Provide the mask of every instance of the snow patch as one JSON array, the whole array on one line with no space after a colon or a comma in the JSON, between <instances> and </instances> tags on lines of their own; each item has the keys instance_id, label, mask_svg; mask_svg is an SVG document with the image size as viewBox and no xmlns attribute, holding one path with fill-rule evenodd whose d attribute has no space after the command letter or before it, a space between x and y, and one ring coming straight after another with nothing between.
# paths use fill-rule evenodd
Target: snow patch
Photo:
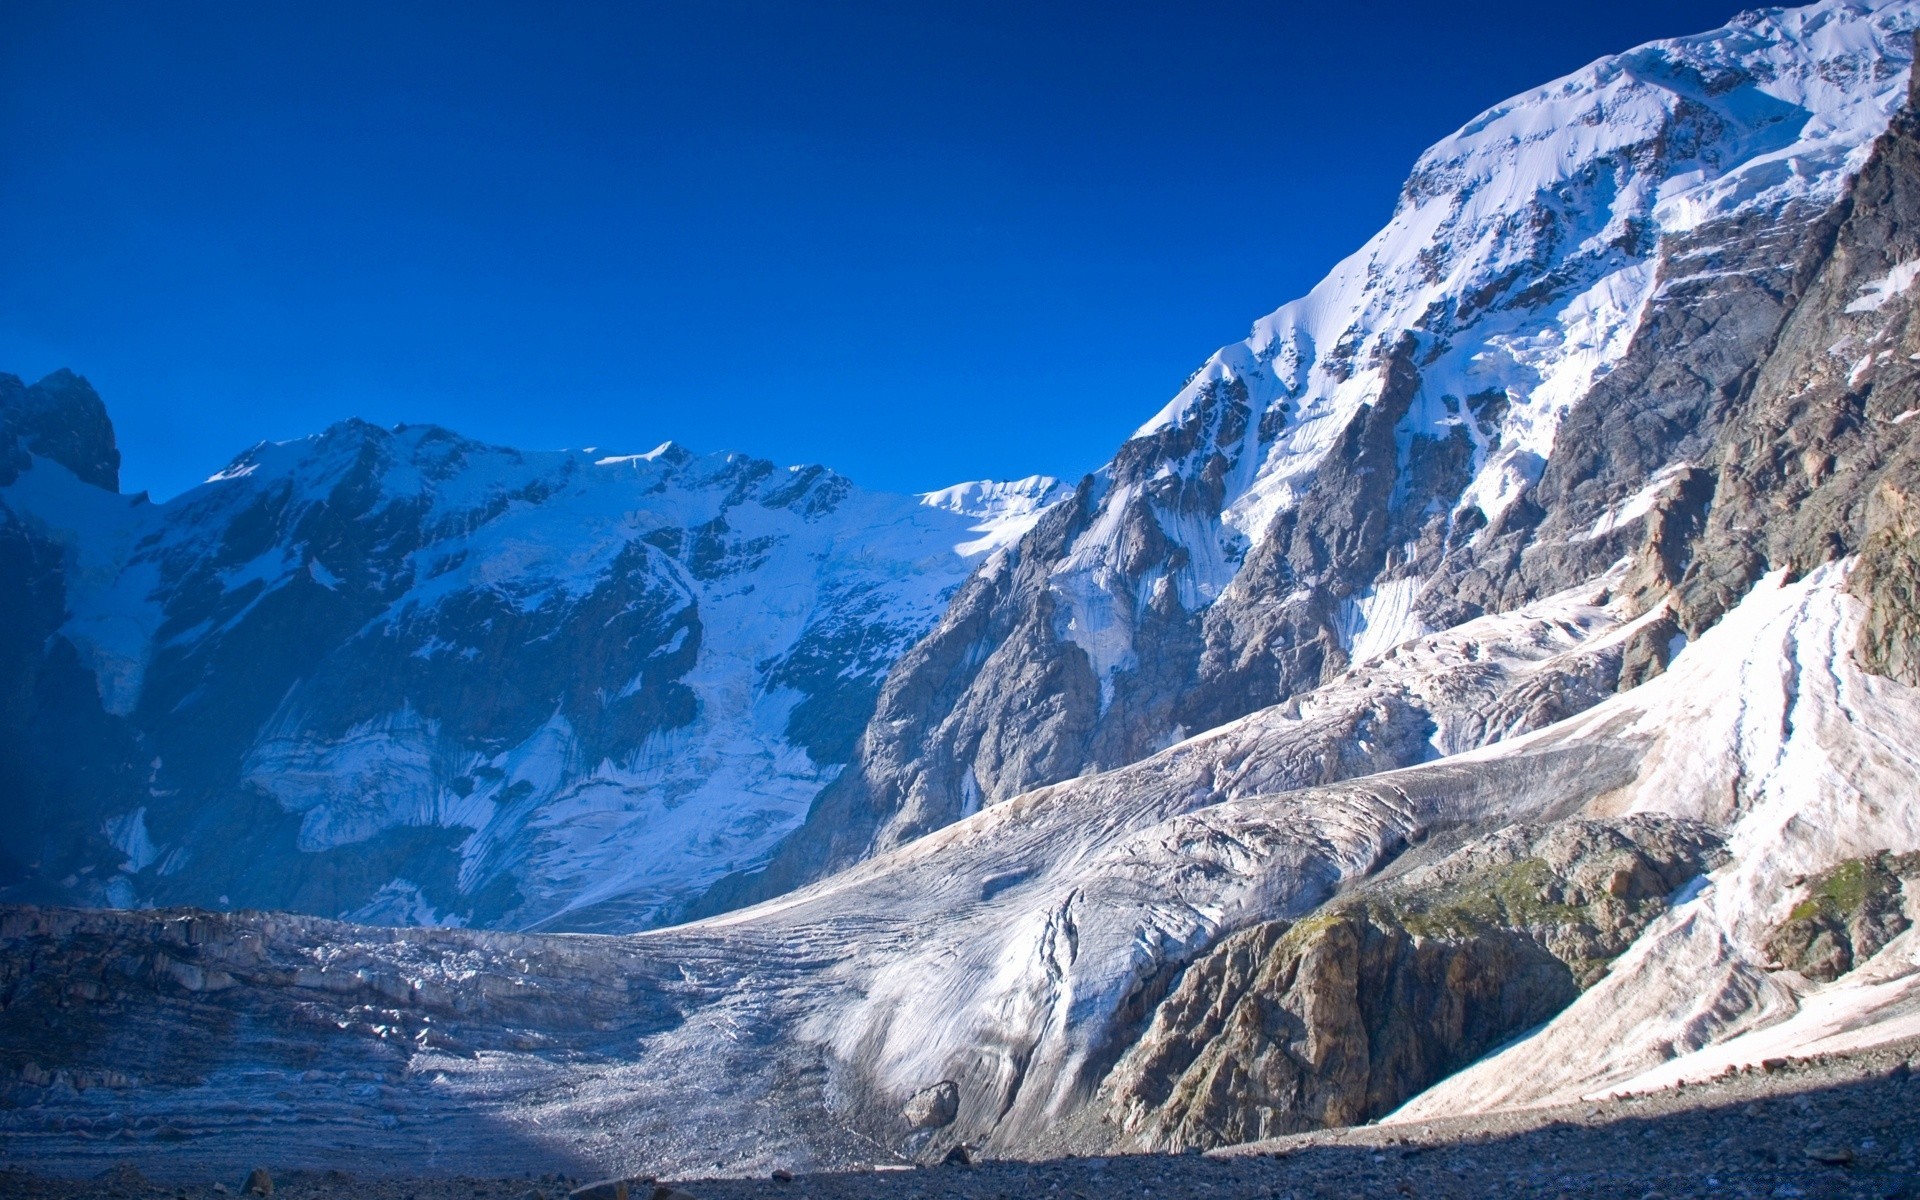
<instances>
[{"instance_id":1,"label":"snow patch","mask_svg":"<svg viewBox=\"0 0 1920 1200\"><path fill-rule=\"evenodd\" d=\"M143 806L121 816L108 819L103 825L102 834L126 859L120 870L136 875L158 859L159 851L153 843L146 825L146 808Z\"/></svg>"},{"instance_id":2,"label":"snow patch","mask_svg":"<svg viewBox=\"0 0 1920 1200\"><path fill-rule=\"evenodd\" d=\"M1656 473L1646 485L1597 520L1591 528L1571 539L1577 542L1594 540L1605 536L1640 519L1652 511L1656 503L1678 477L1694 468L1695 464L1688 462L1670 464Z\"/></svg>"},{"instance_id":3,"label":"snow patch","mask_svg":"<svg viewBox=\"0 0 1920 1200\"><path fill-rule=\"evenodd\" d=\"M1426 633L1426 628L1413 611L1423 582L1420 578L1404 578L1379 583L1341 602L1337 630L1341 644L1354 664L1372 659L1399 644Z\"/></svg>"},{"instance_id":4,"label":"snow patch","mask_svg":"<svg viewBox=\"0 0 1920 1200\"><path fill-rule=\"evenodd\" d=\"M1920 259L1897 265L1887 273L1862 285L1859 297L1847 305L1844 311L1848 313L1861 313L1876 312L1891 299L1908 291L1920 274Z\"/></svg>"}]
</instances>

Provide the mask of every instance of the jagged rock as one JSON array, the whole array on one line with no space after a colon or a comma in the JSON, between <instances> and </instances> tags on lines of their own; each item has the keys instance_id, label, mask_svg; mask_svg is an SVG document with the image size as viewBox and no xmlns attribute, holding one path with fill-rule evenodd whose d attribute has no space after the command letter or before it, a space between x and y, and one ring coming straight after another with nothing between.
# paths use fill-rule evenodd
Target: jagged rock
<instances>
[{"instance_id":1,"label":"jagged rock","mask_svg":"<svg viewBox=\"0 0 1920 1200\"><path fill-rule=\"evenodd\" d=\"M1868 613L1856 648L1861 661L1869 670L1920 688L1920 488L1912 485L1920 479L1920 469L1912 468L1920 455L1909 459L1906 487L1884 480L1867 507L1867 534L1853 582L1856 592L1868 602Z\"/></svg>"},{"instance_id":2,"label":"jagged rock","mask_svg":"<svg viewBox=\"0 0 1920 1200\"><path fill-rule=\"evenodd\" d=\"M623 1177L592 1182L575 1188L569 1194L571 1200L637 1200L636 1192L644 1192L651 1198L654 1189L652 1180L634 1181Z\"/></svg>"},{"instance_id":3,"label":"jagged rock","mask_svg":"<svg viewBox=\"0 0 1920 1200\"><path fill-rule=\"evenodd\" d=\"M269 1172L264 1167L256 1167L250 1171L242 1187L241 1194L247 1196L271 1197L274 1193L274 1182Z\"/></svg>"},{"instance_id":4,"label":"jagged rock","mask_svg":"<svg viewBox=\"0 0 1920 1200\"><path fill-rule=\"evenodd\" d=\"M1794 907L1787 920L1766 939L1765 948L1778 964L1824 982L1831 982L1877 953L1911 924L1905 913L1905 888L1908 880L1920 880L1920 853L1893 855L1883 852L1876 856L1845 861L1808 883L1806 898Z\"/></svg>"},{"instance_id":5,"label":"jagged rock","mask_svg":"<svg viewBox=\"0 0 1920 1200\"><path fill-rule=\"evenodd\" d=\"M1615 825L1589 821L1509 829L1297 922L1272 921L1235 935L1188 969L1138 1042L1109 1076L1093 1115L1121 1130L1122 1144L1134 1149L1202 1148L1370 1120L1519 1031L1553 1017L1666 907L1662 898L1721 858L1717 837L1695 824L1635 817Z\"/></svg>"},{"instance_id":6,"label":"jagged rock","mask_svg":"<svg viewBox=\"0 0 1920 1200\"><path fill-rule=\"evenodd\" d=\"M28 386L16 376L0 373L0 487L11 483L28 463L28 455L37 455L63 465L83 482L110 492L118 491L120 456L106 408L88 381L63 368Z\"/></svg>"},{"instance_id":7,"label":"jagged rock","mask_svg":"<svg viewBox=\"0 0 1920 1200\"><path fill-rule=\"evenodd\" d=\"M957 1084L950 1080L944 1080L917 1093L909 1099L903 1110L903 1116L910 1126L917 1129L937 1129L952 1124L958 1115L960 1096Z\"/></svg>"}]
</instances>

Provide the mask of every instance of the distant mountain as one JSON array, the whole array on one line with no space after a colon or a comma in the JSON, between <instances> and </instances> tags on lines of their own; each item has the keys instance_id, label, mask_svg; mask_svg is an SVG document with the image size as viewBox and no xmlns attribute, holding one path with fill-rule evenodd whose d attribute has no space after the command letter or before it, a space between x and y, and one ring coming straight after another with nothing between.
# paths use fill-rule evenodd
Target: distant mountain
<instances>
[{"instance_id":1,"label":"distant mountain","mask_svg":"<svg viewBox=\"0 0 1920 1200\"><path fill-rule=\"evenodd\" d=\"M24 800L4 815L4 894L63 902L281 907L374 921L629 929L659 922L715 877L762 860L846 760L890 663L929 628L973 563L1019 535L1055 496L1052 480L962 485L921 500L865 492L830 472L664 446L643 455L522 452L476 443L434 426L385 429L350 420L314 437L250 449L200 487L164 505L116 495L118 458L105 408L84 381L64 371L31 386L0 376L0 553L6 556L6 786Z\"/></svg>"}]
</instances>

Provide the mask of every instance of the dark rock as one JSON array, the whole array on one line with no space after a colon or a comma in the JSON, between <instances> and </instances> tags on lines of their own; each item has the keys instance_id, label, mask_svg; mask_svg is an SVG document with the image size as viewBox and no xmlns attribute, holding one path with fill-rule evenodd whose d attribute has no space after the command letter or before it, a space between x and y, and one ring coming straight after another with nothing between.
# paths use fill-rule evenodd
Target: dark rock
<instances>
[{"instance_id":1,"label":"dark rock","mask_svg":"<svg viewBox=\"0 0 1920 1200\"><path fill-rule=\"evenodd\" d=\"M271 1198L274 1192L274 1182L269 1172L263 1167L255 1167L250 1172L242 1188L242 1195L253 1195Z\"/></svg>"},{"instance_id":2,"label":"dark rock","mask_svg":"<svg viewBox=\"0 0 1920 1200\"><path fill-rule=\"evenodd\" d=\"M1811 1161L1834 1166L1849 1166L1855 1161L1855 1154L1851 1147L1841 1145L1819 1144L1810 1144L1803 1151L1805 1157Z\"/></svg>"},{"instance_id":3,"label":"dark rock","mask_svg":"<svg viewBox=\"0 0 1920 1200\"><path fill-rule=\"evenodd\" d=\"M1861 561L1852 580L1853 590L1867 602L1868 610L1856 650L1860 662L1869 670L1920 688L1920 492L1908 480L1884 480L1867 505L1867 535L1861 547ZM1904 475L1920 475L1920 470L1909 470Z\"/></svg>"},{"instance_id":4,"label":"dark rock","mask_svg":"<svg viewBox=\"0 0 1920 1200\"><path fill-rule=\"evenodd\" d=\"M113 428L104 405L87 380L63 368L26 387L18 377L0 374L0 487L13 481L29 453L57 462L83 481L108 491L117 491L120 460Z\"/></svg>"}]
</instances>

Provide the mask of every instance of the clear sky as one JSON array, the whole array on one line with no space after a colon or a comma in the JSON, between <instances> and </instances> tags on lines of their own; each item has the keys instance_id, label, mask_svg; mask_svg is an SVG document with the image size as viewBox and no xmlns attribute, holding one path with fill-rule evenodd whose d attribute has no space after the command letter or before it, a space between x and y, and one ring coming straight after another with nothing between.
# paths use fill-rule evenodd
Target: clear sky
<instances>
[{"instance_id":1,"label":"clear sky","mask_svg":"<svg viewBox=\"0 0 1920 1200\"><path fill-rule=\"evenodd\" d=\"M920 491L967 478L1079 474L1095 467L1214 349L1307 288L1383 223L1416 154L1494 102L1637 42L1721 25L1740 5L1702 0L1482 0L1476 3L926 2L321 2L6 0L0 7L0 369L30 378L65 365L91 378L117 420L127 489L177 494L256 440L294 438L351 415L382 423L431 421L507 445L641 451L663 440L832 466L869 487Z\"/></svg>"}]
</instances>

